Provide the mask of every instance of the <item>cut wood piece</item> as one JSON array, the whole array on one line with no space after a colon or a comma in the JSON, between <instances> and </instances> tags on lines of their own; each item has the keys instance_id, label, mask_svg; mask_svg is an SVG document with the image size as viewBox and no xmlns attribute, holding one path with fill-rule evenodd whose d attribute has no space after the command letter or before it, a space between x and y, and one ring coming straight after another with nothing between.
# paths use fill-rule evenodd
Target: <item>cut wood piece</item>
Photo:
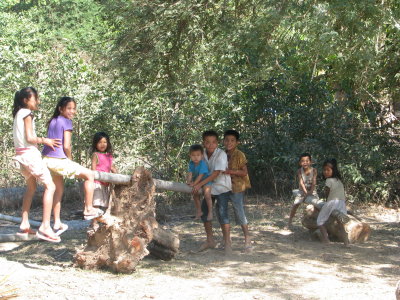
<instances>
[{"instance_id":1,"label":"cut wood piece","mask_svg":"<svg viewBox=\"0 0 400 300\"><path fill-rule=\"evenodd\" d=\"M348 239L350 243L360 242L364 242L369 238L371 231L370 226L366 223L359 221L356 217L349 215L345 215L348 220L346 223L343 222L347 235ZM302 224L305 228L309 229L312 234L317 233L313 231L318 230L317 221L319 210L316 209L314 205L308 205L305 211L305 213L302 219ZM331 215L325 225L329 235L334 238L342 242L344 241L344 237L341 234L337 217L337 215L335 216ZM320 236L319 233L315 235Z\"/></svg>"},{"instance_id":2,"label":"cut wood piece","mask_svg":"<svg viewBox=\"0 0 400 300\"><path fill-rule=\"evenodd\" d=\"M169 231L167 231L161 228L154 228L153 233L153 241L154 241L160 245L175 252L178 252L180 243L180 241L177 235Z\"/></svg>"},{"instance_id":3,"label":"cut wood piece","mask_svg":"<svg viewBox=\"0 0 400 300\"><path fill-rule=\"evenodd\" d=\"M150 247L150 251L155 251L155 257L159 253L169 253L157 256L165 259L174 257L178 250L179 246L179 240L177 236L160 228L155 218L155 202L153 198L155 189L155 185L150 172L141 167L135 170L133 175L128 178L134 178L130 185L115 185L114 189L113 198L110 204L110 215L98 219L101 224L98 229L88 235L88 241L84 250L77 253L74 258L76 266L89 269L95 269L108 268L119 273L130 273L134 271L137 265L143 257L149 254L148 245L153 240L159 247L154 248ZM101 181L105 178L99 178Z\"/></svg>"},{"instance_id":4,"label":"cut wood piece","mask_svg":"<svg viewBox=\"0 0 400 300\"><path fill-rule=\"evenodd\" d=\"M168 261L175 257L176 253L176 252L170 249L166 248L154 241L152 241L152 242L148 244L147 248L152 256L153 256L162 260Z\"/></svg>"},{"instance_id":5,"label":"cut wood piece","mask_svg":"<svg viewBox=\"0 0 400 300\"><path fill-rule=\"evenodd\" d=\"M23 234L25 235L19 234L0 234L0 243L9 242L16 242L29 241L40 240L35 236L37 235Z\"/></svg>"},{"instance_id":6,"label":"cut wood piece","mask_svg":"<svg viewBox=\"0 0 400 300\"><path fill-rule=\"evenodd\" d=\"M0 219L3 220L15 223L21 223L22 219L23 218L11 216L2 214L0 214ZM40 227L41 223L41 222L30 220L29 221L30 225L34 227Z\"/></svg>"}]
</instances>

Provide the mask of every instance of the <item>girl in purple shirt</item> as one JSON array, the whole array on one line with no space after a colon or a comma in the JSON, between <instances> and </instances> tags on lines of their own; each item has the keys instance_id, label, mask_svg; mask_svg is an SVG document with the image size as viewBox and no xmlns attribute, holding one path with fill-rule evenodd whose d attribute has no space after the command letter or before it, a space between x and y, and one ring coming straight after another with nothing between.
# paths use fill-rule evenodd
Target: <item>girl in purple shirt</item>
<instances>
[{"instance_id":1,"label":"girl in purple shirt","mask_svg":"<svg viewBox=\"0 0 400 300\"><path fill-rule=\"evenodd\" d=\"M104 213L101 210L94 208L92 204L94 185L94 175L92 171L72 161L72 150L71 145L73 125L72 120L76 113L76 103L74 99L70 97L62 97L57 104L53 115L48 124L48 137L61 139L62 143L62 148L58 148L54 150L48 147L44 147L42 154L47 165L52 174L54 182L56 186L56 191L54 195L53 207L54 219L54 229L57 234L63 233L69 227L65 224L61 223L60 217L61 203L64 188L63 177L74 178L80 178L85 180L84 186L85 196L84 219L89 220L99 217Z\"/></svg>"}]
</instances>

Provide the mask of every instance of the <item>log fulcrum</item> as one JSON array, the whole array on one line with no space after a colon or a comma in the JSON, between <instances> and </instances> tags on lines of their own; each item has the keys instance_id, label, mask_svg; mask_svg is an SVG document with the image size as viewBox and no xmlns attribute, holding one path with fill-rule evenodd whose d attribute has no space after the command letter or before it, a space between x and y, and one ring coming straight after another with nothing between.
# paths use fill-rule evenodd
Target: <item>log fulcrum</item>
<instances>
[{"instance_id":1,"label":"log fulcrum","mask_svg":"<svg viewBox=\"0 0 400 300\"><path fill-rule=\"evenodd\" d=\"M136 169L133 176L129 176L116 174L111 174L111 179L120 178L129 179L126 181L122 182L114 187L114 195L110 205L110 213L98 219L102 224L98 229L88 236L88 240L87 245L84 250L77 253L74 257L75 264L83 268L92 269L109 268L114 271L120 273L132 273L141 259L149 254L149 249L151 254L162 259L171 259L178 252L179 246L179 238L174 234L159 227L155 217L155 203L153 196L155 189L155 183L151 176L150 172L141 167ZM112 180L104 180L104 177L96 177L96 179L109 182Z\"/></svg>"},{"instance_id":2,"label":"log fulcrum","mask_svg":"<svg viewBox=\"0 0 400 300\"><path fill-rule=\"evenodd\" d=\"M339 222L341 222L344 226L348 239L350 243L362 242L366 241L369 237L371 232L370 226L366 223L362 222L358 219L352 215L346 215L345 214L346 218L342 218L344 214L338 214L337 211L334 213L332 213L325 225L330 238L332 237L342 242L344 241L344 238L339 227ZM321 240L321 234L318 227L316 222L318 217L319 211L314 205L308 205L304 213L302 220L302 225L308 229L312 235L316 235Z\"/></svg>"}]
</instances>

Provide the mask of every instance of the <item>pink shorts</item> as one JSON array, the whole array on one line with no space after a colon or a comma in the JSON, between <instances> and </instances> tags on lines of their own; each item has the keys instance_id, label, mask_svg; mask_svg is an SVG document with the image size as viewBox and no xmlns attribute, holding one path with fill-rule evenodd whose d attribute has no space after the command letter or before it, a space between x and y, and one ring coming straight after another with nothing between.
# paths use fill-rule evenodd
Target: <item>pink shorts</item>
<instances>
[{"instance_id":1,"label":"pink shorts","mask_svg":"<svg viewBox=\"0 0 400 300\"><path fill-rule=\"evenodd\" d=\"M53 182L50 172L45 164L42 159L40 151L34 147L30 147L26 148L16 148L16 155L12 158L16 162L16 166L19 167L21 173L27 181L33 175L37 180L43 184L49 184Z\"/></svg>"}]
</instances>

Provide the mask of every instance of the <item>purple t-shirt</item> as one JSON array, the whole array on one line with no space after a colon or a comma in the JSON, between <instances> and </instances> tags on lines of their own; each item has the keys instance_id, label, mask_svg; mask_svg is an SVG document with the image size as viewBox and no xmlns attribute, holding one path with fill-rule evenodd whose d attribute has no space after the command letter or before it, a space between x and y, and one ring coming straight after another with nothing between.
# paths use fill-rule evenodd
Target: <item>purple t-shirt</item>
<instances>
[{"instance_id":1,"label":"purple t-shirt","mask_svg":"<svg viewBox=\"0 0 400 300\"><path fill-rule=\"evenodd\" d=\"M65 154L63 149L64 141L64 131L72 131L73 129L72 120L66 118L62 116L57 117L52 119L49 125L47 135L48 138L57 139L61 139L61 147L55 147L54 152L49 146L45 145L42 152L42 155L45 156L57 158L67 158L66 154Z\"/></svg>"}]
</instances>

